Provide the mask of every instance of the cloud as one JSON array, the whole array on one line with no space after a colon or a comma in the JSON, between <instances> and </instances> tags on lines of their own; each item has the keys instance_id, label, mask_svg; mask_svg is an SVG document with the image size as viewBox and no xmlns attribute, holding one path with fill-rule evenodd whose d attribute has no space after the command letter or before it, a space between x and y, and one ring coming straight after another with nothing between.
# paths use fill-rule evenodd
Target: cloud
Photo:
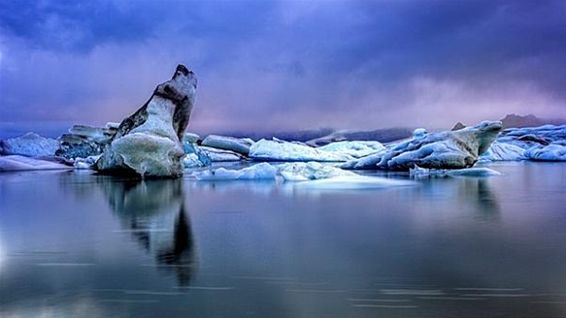
<instances>
[{"instance_id":1,"label":"cloud","mask_svg":"<svg viewBox=\"0 0 566 318\"><path fill-rule=\"evenodd\" d=\"M564 113L566 94L562 88L566 77L566 3L559 1L334 1L330 2L266 1L162 1L86 1L14 1L0 8L0 118L4 121L74 121L88 123L116 121L137 108L149 95L156 84L167 79L177 63L186 63L199 75L197 105L190 128L203 131L298 129L331 126L342 128L375 128L396 125L446 127L457 121L470 122L501 117L504 113L535 113L541 116L556 117Z\"/></svg>"}]
</instances>

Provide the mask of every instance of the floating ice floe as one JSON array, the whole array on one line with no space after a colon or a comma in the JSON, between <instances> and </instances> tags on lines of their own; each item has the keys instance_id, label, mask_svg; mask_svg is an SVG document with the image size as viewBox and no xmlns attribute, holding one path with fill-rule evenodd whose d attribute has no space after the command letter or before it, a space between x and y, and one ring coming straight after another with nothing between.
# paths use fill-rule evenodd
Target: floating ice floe
<instances>
[{"instance_id":1,"label":"floating ice floe","mask_svg":"<svg viewBox=\"0 0 566 318\"><path fill-rule=\"evenodd\" d=\"M211 169L193 172L192 174L197 180L206 181L242 180L275 180L278 170L276 167L268 163L260 163L249 167L237 170L227 169L225 168Z\"/></svg>"},{"instance_id":2,"label":"floating ice floe","mask_svg":"<svg viewBox=\"0 0 566 318\"><path fill-rule=\"evenodd\" d=\"M342 141L338 142L334 142L318 148L317 149L336 153L345 154L355 158L359 158L385 150L385 147L380 142L374 141Z\"/></svg>"},{"instance_id":3,"label":"floating ice floe","mask_svg":"<svg viewBox=\"0 0 566 318\"><path fill-rule=\"evenodd\" d=\"M14 171L33 170L53 170L74 169L72 167L59 163L27 157L18 155L9 155L7 156L0 156L0 172Z\"/></svg>"},{"instance_id":4,"label":"floating ice floe","mask_svg":"<svg viewBox=\"0 0 566 318\"><path fill-rule=\"evenodd\" d=\"M411 181L398 180L371 176L363 176L355 174L350 176L340 176L324 179L314 180L303 182L299 182L295 184L295 187L306 189L325 190L352 190L375 189L379 189L397 187L415 186L415 183Z\"/></svg>"},{"instance_id":5,"label":"floating ice floe","mask_svg":"<svg viewBox=\"0 0 566 318\"><path fill-rule=\"evenodd\" d=\"M356 176L357 174L326 164L322 164L318 162L296 162L292 163L287 163L279 166L279 173L285 181L305 181L330 178L341 176Z\"/></svg>"},{"instance_id":6,"label":"floating ice floe","mask_svg":"<svg viewBox=\"0 0 566 318\"><path fill-rule=\"evenodd\" d=\"M232 151L214 148L203 146L197 146L197 149L202 152L209 158L210 162L225 162L238 161L246 159L243 155Z\"/></svg>"},{"instance_id":7,"label":"floating ice floe","mask_svg":"<svg viewBox=\"0 0 566 318\"><path fill-rule=\"evenodd\" d=\"M205 146L232 151L240 154L247 155L249 154L250 148L253 145L254 141L248 138L237 138L225 136L213 135L209 135L202 141L202 145Z\"/></svg>"},{"instance_id":8,"label":"floating ice floe","mask_svg":"<svg viewBox=\"0 0 566 318\"><path fill-rule=\"evenodd\" d=\"M4 140L0 140L0 155L20 155L32 157L45 156L53 156L59 147L59 142L55 139L43 137L35 133L30 132L21 136Z\"/></svg>"},{"instance_id":9,"label":"floating ice floe","mask_svg":"<svg viewBox=\"0 0 566 318\"><path fill-rule=\"evenodd\" d=\"M465 177L482 177L495 176L502 175L497 171L485 167L481 167L458 169L429 169L418 167L418 166L410 169L410 177L418 179L422 178L441 177L454 177L458 176Z\"/></svg>"},{"instance_id":10,"label":"floating ice floe","mask_svg":"<svg viewBox=\"0 0 566 318\"><path fill-rule=\"evenodd\" d=\"M258 160L283 161L309 161L332 162L345 162L354 158L348 154L337 152L323 150L318 148L314 148L303 144L294 143L278 140L270 140L262 139L250 147L249 157Z\"/></svg>"},{"instance_id":11,"label":"floating ice floe","mask_svg":"<svg viewBox=\"0 0 566 318\"><path fill-rule=\"evenodd\" d=\"M276 180L280 178L287 182L291 182L293 186L297 186L310 189L331 190L366 189L372 189L414 185L415 183L410 181L394 180L380 177L366 176L359 175L350 171L346 171L329 165L325 165L317 162L301 163L289 163L276 166L268 163L260 163L243 169L235 170L220 168L193 172L192 176L201 181L255 180Z\"/></svg>"},{"instance_id":12,"label":"floating ice floe","mask_svg":"<svg viewBox=\"0 0 566 318\"><path fill-rule=\"evenodd\" d=\"M566 161L566 146L559 144L550 144L550 145L539 147L534 147L529 149L525 151L525 155L529 160L540 161Z\"/></svg>"}]
</instances>

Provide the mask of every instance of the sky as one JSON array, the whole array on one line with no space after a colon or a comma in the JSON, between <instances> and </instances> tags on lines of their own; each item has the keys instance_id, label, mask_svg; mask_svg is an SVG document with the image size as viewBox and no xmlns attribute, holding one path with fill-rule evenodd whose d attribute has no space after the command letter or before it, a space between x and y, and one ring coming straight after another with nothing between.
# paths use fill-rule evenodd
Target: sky
<instances>
[{"instance_id":1,"label":"sky","mask_svg":"<svg viewBox=\"0 0 566 318\"><path fill-rule=\"evenodd\" d=\"M407 0L385 1L336 1L330 0L296 1L128 1L0 0L0 127L25 127L38 131L66 127L72 123L97 125L119 121L140 107L150 96L155 86L171 77L177 64L183 63L197 74L199 81L196 103L188 130L200 132L255 131L284 131L329 127L341 129L373 129L399 126L435 128L452 126L457 120L470 125L485 119L501 119L506 113L529 114L551 118L566 117L566 1L524 0L500 1L495 0L443 1Z\"/></svg>"}]
</instances>

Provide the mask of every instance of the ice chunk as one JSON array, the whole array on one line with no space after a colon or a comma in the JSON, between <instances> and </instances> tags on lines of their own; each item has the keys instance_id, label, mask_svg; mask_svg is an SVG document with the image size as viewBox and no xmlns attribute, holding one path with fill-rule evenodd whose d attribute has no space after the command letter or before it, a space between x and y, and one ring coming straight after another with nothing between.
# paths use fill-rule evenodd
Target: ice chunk
<instances>
[{"instance_id":1,"label":"ice chunk","mask_svg":"<svg viewBox=\"0 0 566 318\"><path fill-rule=\"evenodd\" d=\"M355 158L359 158L385 150L385 148L380 142L374 141L343 141L339 142L334 142L318 148L317 149L326 151L348 155Z\"/></svg>"},{"instance_id":2,"label":"ice chunk","mask_svg":"<svg viewBox=\"0 0 566 318\"><path fill-rule=\"evenodd\" d=\"M299 162L289 163L279 166L279 172L285 181L304 181L328 178L342 176L354 176L357 174L326 164L322 164L318 162L309 162L307 163Z\"/></svg>"},{"instance_id":3,"label":"ice chunk","mask_svg":"<svg viewBox=\"0 0 566 318\"><path fill-rule=\"evenodd\" d=\"M182 140L183 144L188 143L195 144L200 140L200 136L197 134L188 132L183 135L183 139Z\"/></svg>"},{"instance_id":4,"label":"ice chunk","mask_svg":"<svg viewBox=\"0 0 566 318\"><path fill-rule=\"evenodd\" d=\"M410 177L418 179L422 178L441 177L454 177L458 176L469 177L479 177L496 176L502 174L497 171L484 167L480 167L460 169L430 169L422 168L417 166L410 169Z\"/></svg>"},{"instance_id":5,"label":"ice chunk","mask_svg":"<svg viewBox=\"0 0 566 318\"><path fill-rule=\"evenodd\" d=\"M193 172L193 176L198 180L204 181L229 180L275 180L278 169L268 163L260 163L249 167L238 170L227 169L225 168L212 169Z\"/></svg>"},{"instance_id":6,"label":"ice chunk","mask_svg":"<svg viewBox=\"0 0 566 318\"><path fill-rule=\"evenodd\" d=\"M248 155L250 150L251 145L254 143L250 138L242 139L232 137L215 135L209 135L203 140L202 145L205 146L232 151L245 155Z\"/></svg>"},{"instance_id":7,"label":"ice chunk","mask_svg":"<svg viewBox=\"0 0 566 318\"><path fill-rule=\"evenodd\" d=\"M529 149L525 151L525 155L529 160L540 161L566 161L566 146L561 144L555 143L556 144L551 144L547 146L539 147L534 147Z\"/></svg>"},{"instance_id":8,"label":"ice chunk","mask_svg":"<svg viewBox=\"0 0 566 318\"><path fill-rule=\"evenodd\" d=\"M24 135L17 137L4 140L0 140L0 155L20 155L33 157L44 156L53 156L59 147L59 142L55 139L43 137L35 133L29 132Z\"/></svg>"},{"instance_id":9,"label":"ice chunk","mask_svg":"<svg viewBox=\"0 0 566 318\"><path fill-rule=\"evenodd\" d=\"M322 150L305 145L277 140L268 140L262 139L251 146L249 154L250 158L261 160L284 161L310 161L333 162L343 162L353 159L353 157L347 154Z\"/></svg>"},{"instance_id":10,"label":"ice chunk","mask_svg":"<svg viewBox=\"0 0 566 318\"><path fill-rule=\"evenodd\" d=\"M197 146L197 149L204 153L208 157L211 162L225 162L245 160L246 158L240 154L232 151L213 148L209 147L201 146Z\"/></svg>"},{"instance_id":11,"label":"ice chunk","mask_svg":"<svg viewBox=\"0 0 566 318\"><path fill-rule=\"evenodd\" d=\"M424 128L418 128L413 131L413 138L421 138L425 137L428 133L426 129Z\"/></svg>"},{"instance_id":12,"label":"ice chunk","mask_svg":"<svg viewBox=\"0 0 566 318\"><path fill-rule=\"evenodd\" d=\"M94 169L94 165L96 162L100 157L100 155L96 155L94 156L90 156L86 158L77 158L75 159L73 164L76 169Z\"/></svg>"},{"instance_id":13,"label":"ice chunk","mask_svg":"<svg viewBox=\"0 0 566 318\"><path fill-rule=\"evenodd\" d=\"M6 156L0 156L0 172L14 171L29 170L52 170L69 169L73 169L72 167L55 162L37 159L18 155L10 155Z\"/></svg>"}]
</instances>

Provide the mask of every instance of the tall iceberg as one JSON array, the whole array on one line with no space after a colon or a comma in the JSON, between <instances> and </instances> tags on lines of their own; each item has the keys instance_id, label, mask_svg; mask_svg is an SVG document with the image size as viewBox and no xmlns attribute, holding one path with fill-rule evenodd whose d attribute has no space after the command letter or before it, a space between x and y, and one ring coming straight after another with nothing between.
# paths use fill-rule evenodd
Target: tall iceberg
<instances>
[{"instance_id":1,"label":"tall iceberg","mask_svg":"<svg viewBox=\"0 0 566 318\"><path fill-rule=\"evenodd\" d=\"M113 174L133 173L145 177L180 177L183 172L183 165L181 159L184 154L182 141L192 110L196 91L197 81L195 74L182 65L178 65L176 70L171 80L157 86L153 94L146 104L120 123L118 130L96 164L96 168L99 172Z\"/></svg>"}]
</instances>

